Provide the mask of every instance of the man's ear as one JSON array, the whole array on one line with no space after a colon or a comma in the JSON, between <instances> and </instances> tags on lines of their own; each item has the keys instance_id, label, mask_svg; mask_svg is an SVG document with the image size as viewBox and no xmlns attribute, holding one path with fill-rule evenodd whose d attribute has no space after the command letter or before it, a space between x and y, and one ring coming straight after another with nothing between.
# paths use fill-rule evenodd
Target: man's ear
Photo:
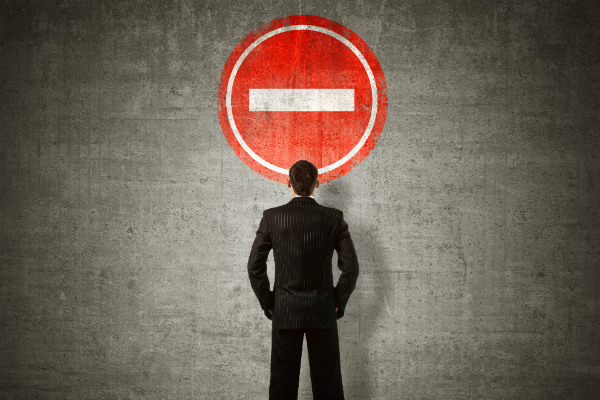
<instances>
[{"instance_id":1,"label":"man's ear","mask_svg":"<svg viewBox=\"0 0 600 400\"><path fill-rule=\"evenodd\" d=\"M319 181L318 179L315 187L318 188L319 186Z\"/></svg>"},{"instance_id":2,"label":"man's ear","mask_svg":"<svg viewBox=\"0 0 600 400\"><path fill-rule=\"evenodd\" d=\"M290 187L291 187L291 183L289 179L288 180L287 186Z\"/></svg>"}]
</instances>

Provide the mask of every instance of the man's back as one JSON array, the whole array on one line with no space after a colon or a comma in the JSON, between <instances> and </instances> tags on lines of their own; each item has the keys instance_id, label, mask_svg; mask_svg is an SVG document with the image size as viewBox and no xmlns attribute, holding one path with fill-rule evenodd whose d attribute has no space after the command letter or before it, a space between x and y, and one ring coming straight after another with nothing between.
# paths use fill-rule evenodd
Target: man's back
<instances>
[{"instance_id":1,"label":"man's back","mask_svg":"<svg viewBox=\"0 0 600 400\"><path fill-rule=\"evenodd\" d=\"M265 210L257 232L248 263L248 270L252 286L267 317L271 318L268 309L273 309L272 321L273 327L278 329L295 328L332 328L336 326L336 319L343 316L346 304L355 286L359 271L357 256L342 211L320 205L313 198L297 196L286 204ZM275 265L275 280L272 292L270 290L266 270L266 260L272 248ZM334 249L338 252L338 267L342 272L336 286L333 286L332 261Z\"/></svg>"}]
</instances>

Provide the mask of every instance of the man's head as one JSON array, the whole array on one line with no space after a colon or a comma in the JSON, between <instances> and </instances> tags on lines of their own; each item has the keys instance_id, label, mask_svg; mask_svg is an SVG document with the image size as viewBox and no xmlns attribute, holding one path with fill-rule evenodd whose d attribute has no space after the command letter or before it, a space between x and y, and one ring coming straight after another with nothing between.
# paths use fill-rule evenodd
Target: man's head
<instances>
[{"instance_id":1,"label":"man's head","mask_svg":"<svg viewBox=\"0 0 600 400\"><path fill-rule=\"evenodd\" d=\"M292 187L294 192L298 195L303 196L308 196L312 194L314 190L314 188L319 186L318 177L318 169L311 162L304 160L299 160L289 169L289 178L288 187Z\"/></svg>"}]
</instances>

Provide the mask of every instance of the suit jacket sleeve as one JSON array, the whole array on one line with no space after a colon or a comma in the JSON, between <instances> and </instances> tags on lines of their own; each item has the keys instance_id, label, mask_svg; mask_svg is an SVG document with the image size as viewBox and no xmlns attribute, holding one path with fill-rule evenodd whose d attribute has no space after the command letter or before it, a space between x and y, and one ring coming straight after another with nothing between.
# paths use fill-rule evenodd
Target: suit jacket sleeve
<instances>
[{"instance_id":1,"label":"suit jacket sleeve","mask_svg":"<svg viewBox=\"0 0 600 400\"><path fill-rule=\"evenodd\" d=\"M267 274L267 258L272 246L271 240L268 228L268 222L264 211L258 228L255 239L252 246L247 266L250 282L253 290L259 301L260 305L268 319L271 319L271 315L268 311L269 308L273 308L274 298L273 291L270 291L270 283Z\"/></svg>"},{"instance_id":2,"label":"suit jacket sleeve","mask_svg":"<svg viewBox=\"0 0 600 400\"><path fill-rule=\"evenodd\" d=\"M347 303L352 292L354 291L359 273L359 265L352 239L348 230L348 226L343 217L343 212L339 220L336 232L336 239L334 247L338 255L338 267L342 272L334 289L335 303L338 308L337 315L338 319L342 317Z\"/></svg>"}]
</instances>

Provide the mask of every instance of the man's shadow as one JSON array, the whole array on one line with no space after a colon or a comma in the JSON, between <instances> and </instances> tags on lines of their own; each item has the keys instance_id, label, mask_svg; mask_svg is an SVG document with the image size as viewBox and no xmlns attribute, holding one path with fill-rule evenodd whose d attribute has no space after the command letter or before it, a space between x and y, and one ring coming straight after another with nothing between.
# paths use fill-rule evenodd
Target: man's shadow
<instances>
[{"instance_id":1,"label":"man's shadow","mask_svg":"<svg viewBox=\"0 0 600 400\"><path fill-rule=\"evenodd\" d=\"M374 365L374 339L377 334L378 327L383 325L383 321L389 313L388 305L393 295L393 279L385 272L384 251L380 243L378 221L368 215L376 215L376 209L370 209L371 205L351 202L357 190L339 179L328 183L317 189L317 200L321 205L333 207L342 210L355 246L359 262L359 275L356 287L348 302L344 316L337 321L340 340L340 354L345 395L357 399L371 399L375 397L374 389L377 376L377 365ZM334 253L333 263L334 285L336 284L340 274L337 264L337 254ZM307 389L310 393L310 382Z\"/></svg>"}]
</instances>

